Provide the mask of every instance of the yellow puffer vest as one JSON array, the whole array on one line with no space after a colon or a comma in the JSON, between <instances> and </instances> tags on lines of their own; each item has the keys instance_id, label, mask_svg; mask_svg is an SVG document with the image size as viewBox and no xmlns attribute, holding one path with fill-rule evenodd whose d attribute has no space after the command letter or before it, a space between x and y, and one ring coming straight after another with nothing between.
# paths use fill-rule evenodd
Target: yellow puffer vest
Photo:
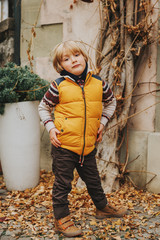
<instances>
[{"instance_id":1,"label":"yellow puffer vest","mask_svg":"<svg viewBox=\"0 0 160 240\"><path fill-rule=\"evenodd\" d=\"M85 83L83 89L75 82L69 78L65 77L60 78L55 81L59 92L59 104L56 105L54 113L55 120L54 123L56 127L60 132L57 137L61 143L61 147L72 151L78 154L83 156L87 155L95 148L95 144L97 137L97 132L100 125L100 121L102 112L102 96L103 92L101 79L89 72L87 75Z\"/></svg>"}]
</instances>

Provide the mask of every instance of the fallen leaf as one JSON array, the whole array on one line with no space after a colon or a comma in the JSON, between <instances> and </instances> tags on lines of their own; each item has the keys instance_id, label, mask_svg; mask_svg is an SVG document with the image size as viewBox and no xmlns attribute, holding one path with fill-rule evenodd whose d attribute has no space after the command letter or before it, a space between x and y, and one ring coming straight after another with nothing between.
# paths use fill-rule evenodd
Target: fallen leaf
<instances>
[{"instance_id":1,"label":"fallen leaf","mask_svg":"<svg viewBox=\"0 0 160 240\"><path fill-rule=\"evenodd\" d=\"M93 225L97 226L97 222L95 220L91 220L90 223L91 227Z\"/></svg>"}]
</instances>

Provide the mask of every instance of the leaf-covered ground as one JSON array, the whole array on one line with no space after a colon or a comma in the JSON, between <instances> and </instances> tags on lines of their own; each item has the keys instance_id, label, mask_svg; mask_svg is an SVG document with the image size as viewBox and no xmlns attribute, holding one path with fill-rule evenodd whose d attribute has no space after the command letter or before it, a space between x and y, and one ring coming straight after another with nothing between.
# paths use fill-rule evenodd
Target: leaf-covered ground
<instances>
[{"instance_id":1,"label":"leaf-covered ground","mask_svg":"<svg viewBox=\"0 0 160 240\"><path fill-rule=\"evenodd\" d=\"M123 185L118 191L107 195L108 201L118 207L122 205L128 207L128 214L123 218L118 219L113 218L102 220L97 220L95 217L95 208L85 188L83 189L77 189L73 182L73 189L69 196L71 215L72 213L73 218L77 224L81 224L83 231L83 236L75 238L73 239L118 239L116 240L125 239L160 239L160 194L153 194L141 190L137 190L128 184ZM28 189L22 192L18 191L14 191L10 192L6 191L5 184L3 180L3 176L0 176L0 240L5 236L10 236L14 239L21 239L25 238L34 239L67 239L62 236L55 233L54 226L54 219L52 209L52 188L54 177L52 173L50 172L41 171L41 176L39 185L32 189Z\"/></svg>"}]
</instances>

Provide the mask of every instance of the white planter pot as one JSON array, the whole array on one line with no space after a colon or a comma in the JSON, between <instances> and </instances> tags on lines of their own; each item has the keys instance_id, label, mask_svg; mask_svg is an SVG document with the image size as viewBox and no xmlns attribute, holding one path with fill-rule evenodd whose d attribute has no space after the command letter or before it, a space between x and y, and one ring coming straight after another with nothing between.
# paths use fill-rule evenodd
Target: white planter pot
<instances>
[{"instance_id":1,"label":"white planter pot","mask_svg":"<svg viewBox=\"0 0 160 240\"><path fill-rule=\"evenodd\" d=\"M38 101L30 101L26 102L22 102L7 104L5 104L5 111L4 115L0 116L0 139L1 147L0 156L3 173L6 186L8 190L18 190L22 191L28 188L34 187L39 183L40 169L40 122L38 112Z\"/></svg>"}]
</instances>

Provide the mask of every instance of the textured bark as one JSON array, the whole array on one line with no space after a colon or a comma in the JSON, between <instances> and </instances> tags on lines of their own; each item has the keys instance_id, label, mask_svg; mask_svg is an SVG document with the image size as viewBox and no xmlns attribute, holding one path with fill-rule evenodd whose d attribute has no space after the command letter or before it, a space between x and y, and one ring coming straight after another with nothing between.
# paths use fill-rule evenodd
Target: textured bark
<instances>
[{"instance_id":1,"label":"textured bark","mask_svg":"<svg viewBox=\"0 0 160 240\"><path fill-rule=\"evenodd\" d=\"M125 127L130 108L132 96L133 87L134 73L134 69L133 56L130 50L132 46L132 40L131 35L128 34L126 30L125 39L125 66L126 76L124 97L125 95L124 102L124 106L122 111L119 117L120 122L121 120L121 124L119 127L121 131L124 127ZM134 6L133 2L129 0L127 0L126 3L126 12L128 13L126 16L126 25L133 25L133 16Z\"/></svg>"},{"instance_id":2,"label":"textured bark","mask_svg":"<svg viewBox=\"0 0 160 240\"><path fill-rule=\"evenodd\" d=\"M155 0L155 4L151 6L151 0L144 1L140 0L124 0L120 1L116 0L101 0L102 6L102 24L97 45L96 60L97 69L102 79L106 80L112 89L117 100L117 108L114 115L105 128L104 131L102 142L97 145L97 161L102 183L105 193L108 193L119 187L119 173L123 176L128 158L128 154L126 151L126 160L124 165L124 169L120 169L119 154L119 149L122 147L121 136L126 125L129 114L133 92L134 70L137 63L141 57L146 46L153 42L151 31L153 24L151 24L151 16L153 13L153 8L159 0Z\"/></svg>"},{"instance_id":3,"label":"textured bark","mask_svg":"<svg viewBox=\"0 0 160 240\"><path fill-rule=\"evenodd\" d=\"M102 29L104 30L100 37L99 43L97 47L98 51L103 54L97 54L97 67L101 69L100 71L100 75L103 79L107 80L114 92L114 95L118 98L122 98L122 95L124 100L122 105L119 110L114 116L105 129L102 142L98 146L97 156L98 166L102 180L102 183L105 193L108 193L115 189L119 188L119 183L117 177L119 173L119 156L117 151L117 147L119 136L119 132L122 131L126 124L131 102L132 95L134 74L134 70L133 57L130 49L132 45L132 40L130 35L124 29L124 22L128 25L133 25L134 1L127 0L124 5L124 1L120 1L120 6L117 6L120 12L116 15L112 9L113 8L108 9L109 1L103 2L104 6L105 13L107 14L108 21L104 20ZM119 70L120 77L118 79L117 76L118 72L115 71L119 65L120 72ZM118 28L116 22L119 15L120 19L120 25ZM124 21L124 7L127 14ZM119 53L119 58L116 57ZM120 124L116 123L120 122Z\"/></svg>"}]
</instances>

